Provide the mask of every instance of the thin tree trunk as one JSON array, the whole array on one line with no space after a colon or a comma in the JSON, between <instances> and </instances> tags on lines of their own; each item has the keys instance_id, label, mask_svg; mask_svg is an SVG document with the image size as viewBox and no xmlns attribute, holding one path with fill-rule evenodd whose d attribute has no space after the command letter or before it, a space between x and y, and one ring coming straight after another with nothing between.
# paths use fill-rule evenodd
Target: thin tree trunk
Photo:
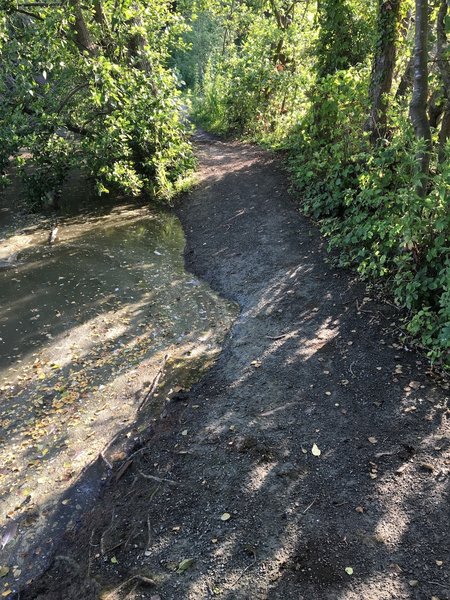
<instances>
[{"instance_id":1,"label":"thin tree trunk","mask_svg":"<svg viewBox=\"0 0 450 600\"><path fill-rule=\"evenodd\" d=\"M114 43L110 26L106 15L103 7L102 0L94 0L93 4L94 10L93 16L95 21L99 27L101 32L100 39L100 44L104 51L107 56L112 57L114 52Z\"/></svg>"},{"instance_id":2,"label":"thin tree trunk","mask_svg":"<svg viewBox=\"0 0 450 600\"><path fill-rule=\"evenodd\" d=\"M446 143L450 136L450 65L448 57L448 42L445 24L448 11L448 0L441 0L437 21L437 44L436 57L443 85L444 93L444 113L441 126L439 133L439 161L442 162L445 158L445 151Z\"/></svg>"},{"instance_id":3,"label":"thin tree trunk","mask_svg":"<svg viewBox=\"0 0 450 600\"><path fill-rule=\"evenodd\" d=\"M385 138L387 131L387 120L388 96L391 91L396 57L396 42L400 8L400 0L379 0L378 27L378 37L371 75L370 92L371 108L369 117L366 123L366 131L370 132L370 140L374 143Z\"/></svg>"},{"instance_id":4,"label":"thin tree trunk","mask_svg":"<svg viewBox=\"0 0 450 600\"><path fill-rule=\"evenodd\" d=\"M417 191L423 197L426 193L427 183L429 172L431 144L431 131L427 113L428 85L428 0L415 0L415 32L414 55L414 68L413 91L410 106L410 117L415 131L416 139L425 141L425 148L417 156L421 178L421 183L418 187Z\"/></svg>"},{"instance_id":5,"label":"thin tree trunk","mask_svg":"<svg viewBox=\"0 0 450 600\"><path fill-rule=\"evenodd\" d=\"M413 83L414 73L414 56L412 55L408 61L404 72L400 80L395 97L396 101L401 101L409 93Z\"/></svg>"},{"instance_id":6,"label":"thin tree trunk","mask_svg":"<svg viewBox=\"0 0 450 600\"><path fill-rule=\"evenodd\" d=\"M428 113L430 126L432 129L436 129L438 125L440 119L444 111L444 107L442 101L442 89L440 88L433 91L429 97L428 106Z\"/></svg>"},{"instance_id":7,"label":"thin tree trunk","mask_svg":"<svg viewBox=\"0 0 450 600\"><path fill-rule=\"evenodd\" d=\"M70 0L70 4L74 10L75 19L73 27L74 29L74 40L76 45L81 52L86 51L91 55L95 55L98 53L98 49L90 33L85 20L79 0Z\"/></svg>"},{"instance_id":8,"label":"thin tree trunk","mask_svg":"<svg viewBox=\"0 0 450 600\"><path fill-rule=\"evenodd\" d=\"M95 0L94 3L94 16L95 20L100 26L103 30L108 31L109 31L109 27L107 19L103 9L103 6L101 0Z\"/></svg>"}]
</instances>

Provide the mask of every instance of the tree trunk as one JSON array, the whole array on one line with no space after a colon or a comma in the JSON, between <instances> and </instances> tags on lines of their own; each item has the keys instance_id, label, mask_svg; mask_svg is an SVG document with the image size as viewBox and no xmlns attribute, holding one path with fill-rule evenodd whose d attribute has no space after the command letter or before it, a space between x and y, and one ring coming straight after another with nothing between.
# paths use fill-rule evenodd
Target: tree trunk
<instances>
[{"instance_id":1,"label":"tree trunk","mask_svg":"<svg viewBox=\"0 0 450 600\"><path fill-rule=\"evenodd\" d=\"M439 161L442 162L445 158L445 149L446 143L450 136L450 66L448 56L448 42L445 24L448 11L448 0L441 0L437 21L437 44L436 57L443 85L444 95L443 117L441 127L439 134Z\"/></svg>"},{"instance_id":2,"label":"tree trunk","mask_svg":"<svg viewBox=\"0 0 450 600\"><path fill-rule=\"evenodd\" d=\"M432 129L436 129L438 125L440 119L444 111L444 107L442 101L442 89L435 89L431 94L429 98L428 105L428 114L430 126Z\"/></svg>"},{"instance_id":3,"label":"tree trunk","mask_svg":"<svg viewBox=\"0 0 450 600\"><path fill-rule=\"evenodd\" d=\"M87 52L92 55L96 55L98 53L98 49L92 38L83 15L82 9L79 0L70 0L70 5L73 7L75 19L73 27L74 29L74 40L80 52Z\"/></svg>"},{"instance_id":4,"label":"tree trunk","mask_svg":"<svg viewBox=\"0 0 450 600\"><path fill-rule=\"evenodd\" d=\"M412 55L408 61L404 72L400 80L395 97L396 101L401 101L409 92L413 83L414 71L414 56Z\"/></svg>"},{"instance_id":5,"label":"tree trunk","mask_svg":"<svg viewBox=\"0 0 450 600\"><path fill-rule=\"evenodd\" d=\"M400 8L400 0L379 0L378 25L378 37L372 69L370 88L371 111L365 129L370 132L370 140L374 143L385 138L387 131L387 120L388 96L391 91L396 57L396 42Z\"/></svg>"},{"instance_id":6,"label":"tree trunk","mask_svg":"<svg viewBox=\"0 0 450 600\"><path fill-rule=\"evenodd\" d=\"M134 58L136 62L136 66L147 74L151 75L151 65L148 59L146 48L147 40L140 30L142 28L143 22L139 12L139 8L136 4L132 6L136 14L129 22L131 29L135 28L135 31L131 33L128 44L128 49L130 56Z\"/></svg>"},{"instance_id":7,"label":"tree trunk","mask_svg":"<svg viewBox=\"0 0 450 600\"><path fill-rule=\"evenodd\" d=\"M93 6L94 10L93 16L95 21L98 25L100 29L101 33L100 39L100 43L105 52L109 56L111 56L114 44L113 41L110 28L107 17L103 8L102 0L94 0Z\"/></svg>"},{"instance_id":8,"label":"tree trunk","mask_svg":"<svg viewBox=\"0 0 450 600\"><path fill-rule=\"evenodd\" d=\"M414 67L413 90L410 106L410 116L417 139L424 141L425 147L417 156L421 178L421 183L418 187L417 191L423 197L426 193L427 183L429 172L431 144L431 131L427 113L428 83L428 0L415 0L415 30L414 53Z\"/></svg>"}]
</instances>

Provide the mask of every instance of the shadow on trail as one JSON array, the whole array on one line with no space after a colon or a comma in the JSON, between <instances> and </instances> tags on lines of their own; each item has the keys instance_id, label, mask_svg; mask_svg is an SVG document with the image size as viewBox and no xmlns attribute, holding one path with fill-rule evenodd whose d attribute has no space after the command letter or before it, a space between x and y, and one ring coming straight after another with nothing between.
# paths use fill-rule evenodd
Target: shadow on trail
<instances>
[{"instance_id":1,"label":"shadow on trail","mask_svg":"<svg viewBox=\"0 0 450 600\"><path fill-rule=\"evenodd\" d=\"M164 600L200 600L205 598L295 600L418 600L449 597L448 560L448 480L447 393L424 374L425 362L414 353L405 351L392 337L389 324L396 319L392 309L368 297L363 286L344 272L328 268L322 240L308 222L301 218L287 195L285 176L277 162L257 149L207 140L200 150L203 167L202 185L178 208L187 236L187 266L221 293L240 303L241 311L217 363L182 401L174 399L153 427L150 439L120 479L111 481L98 505L85 517L81 529L67 534L65 553L70 559L57 561L47 575L22 597L26 599L160 598ZM184 559L193 559L186 571L181 568Z\"/></svg>"}]
</instances>

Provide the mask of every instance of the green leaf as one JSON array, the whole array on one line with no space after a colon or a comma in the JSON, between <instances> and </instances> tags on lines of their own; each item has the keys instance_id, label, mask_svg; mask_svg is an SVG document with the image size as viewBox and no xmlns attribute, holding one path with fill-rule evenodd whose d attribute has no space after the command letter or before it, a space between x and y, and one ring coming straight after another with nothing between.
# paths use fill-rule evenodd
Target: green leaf
<instances>
[{"instance_id":1,"label":"green leaf","mask_svg":"<svg viewBox=\"0 0 450 600\"><path fill-rule=\"evenodd\" d=\"M177 573L183 573L191 567L194 563L194 559L192 558L186 558L188 559L183 559L179 564L178 566Z\"/></svg>"}]
</instances>

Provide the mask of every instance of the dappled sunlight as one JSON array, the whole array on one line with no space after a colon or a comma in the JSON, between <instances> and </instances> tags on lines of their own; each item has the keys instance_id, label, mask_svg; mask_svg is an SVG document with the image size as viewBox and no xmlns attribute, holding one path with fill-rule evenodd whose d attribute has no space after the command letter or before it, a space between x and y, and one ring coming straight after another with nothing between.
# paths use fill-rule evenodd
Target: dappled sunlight
<instances>
[{"instance_id":1,"label":"dappled sunlight","mask_svg":"<svg viewBox=\"0 0 450 600\"><path fill-rule=\"evenodd\" d=\"M448 485L445 463L443 395L417 367L417 357L403 350L383 324L392 320L392 309L367 296L362 285L327 265L318 240L289 204L272 193L276 181L282 190L281 176L268 168L264 159L256 166L258 151L250 149L243 166L238 150L223 147L217 162L209 158L203 186L195 191L187 207L179 207L191 239L186 252L189 267L242 306L217 363L189 393L172 396L166 403L159 419L153 420L148 440L131 459L117 462L117 476L81 531L83 548L91 542L97 549L115 511L114 552L100 552L87 559L78 550L79 532L70 535L72 554L80 561L80 576L72 582L60 566L51 570L56 582L75 597L88 566L92 581L100 582L100 597L116 592L118 600L134 597L196 600L206 598L277 600L340 600L383 599L437 597L445 584L444 564L435 547L444 531ZM416 543L429 558L425 563L408 550ZM154 582L148 589L130 577L148 577ZM208 347L211 332L199 333ZM44 590L52 589L52 580L46 577ZM255 182L265 191L258 197Z\"/></svg>"},{"instance_id":2,"label":"dappled sunlight","mask_svg":"<svg viewBox=\"0 0 450 600\"><path fill-rule=\"evenodd\" d=\"M369 580L355 582L350 589L346 589L337 596L338 600L364 600L372 598L381 598L384 600L393 600L413 598L413 589L405 582L398 579L395 574L387 572L385 573L374 573Z\"/></svg>"},{"instance_id":3,"label":"dappled sunlight","mask_svg":"<svg viewBox=\"0 0 450 600\"><path fill-rule=\"evenodd\" d=\"M243 489L248 491L246 493L252 494L256 493L262 488L265 483L266 479L271 475L271 473L276 466L276 463L268 464L262 464L256 465L250 473L249 473L247 482L243 484Z\"/></svg>"}]
</instances>

